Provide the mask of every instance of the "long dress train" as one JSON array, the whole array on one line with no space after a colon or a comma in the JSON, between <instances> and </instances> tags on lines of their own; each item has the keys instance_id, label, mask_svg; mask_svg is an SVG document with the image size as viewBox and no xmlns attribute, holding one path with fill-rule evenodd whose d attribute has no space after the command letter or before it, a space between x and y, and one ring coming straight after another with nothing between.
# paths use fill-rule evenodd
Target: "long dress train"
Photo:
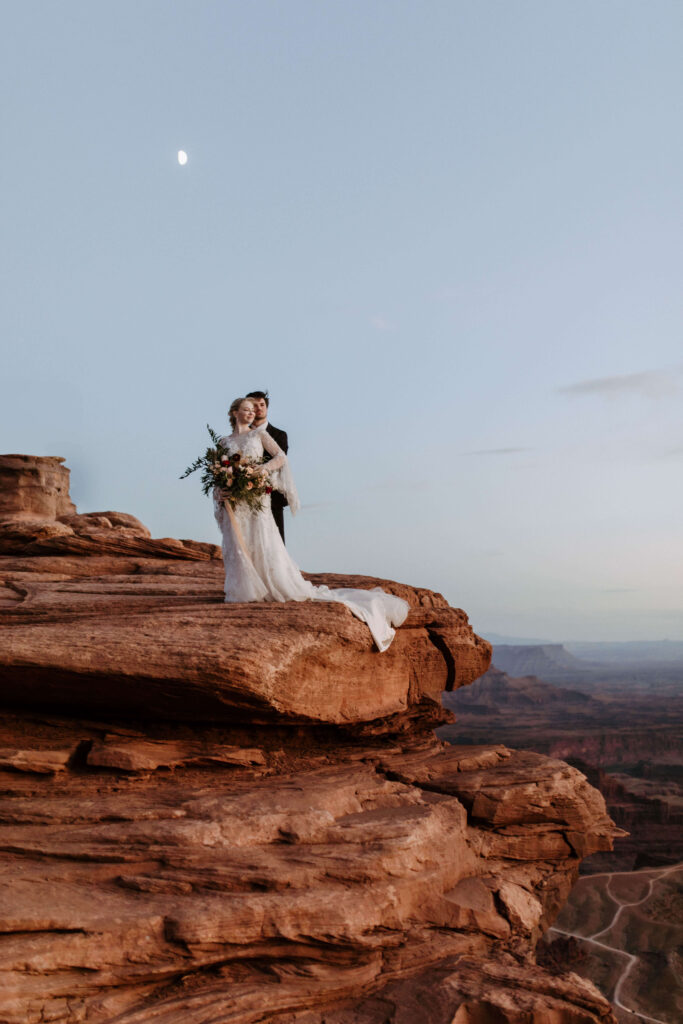
<instances>
[{"instance_id":1,"label":"long dress train","mask_svg":"<svg viewBox=\"0 0 683 1024\"><path fill-rule=\"evenodd\" d=\"M386 651L395 635L395 627L401 625L410 610L407 602L378 588L370 589L316 587L304 579L299 569L286 550L270 510L270 495L265 496L262 511L254 512L242 502L229 512L218 494L214 498L215 516L221 531L225 576L225 602L311 600L343 603L358 618L367 624L379 650ZM259 429L222 438L220 443L232 454L239 452L243 458L260 459L266 450L273 457L267 467L272 482L286 492L290 508L296 513L298 502L286 456L268 433Z\"/></svg>"}]
</instances>

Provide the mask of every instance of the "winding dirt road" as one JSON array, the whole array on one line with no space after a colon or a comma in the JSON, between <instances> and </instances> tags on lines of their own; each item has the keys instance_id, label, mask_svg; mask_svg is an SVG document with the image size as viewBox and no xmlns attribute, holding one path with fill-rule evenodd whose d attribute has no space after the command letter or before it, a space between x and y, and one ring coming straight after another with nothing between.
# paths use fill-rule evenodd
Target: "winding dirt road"
<instances>
[{"instance_id":1,"label":"winding dirt road","mask_svg":"<svg viewBox=\"0 0 683 1024\"><path fill-rule=\"evenodd\" d=\"M571 937L579 941L625 958L624 967L617 981L612 998L613 1003L619 1008L650 1024L671 1024L671 1022L652 1017L623 1003L620 998L623 987L633 966L639 960L638 956L600 941L599 937L609 932L614 926L625 909L636 907L644 903L652 897L655 884L664 877L679 871L683 871L683 864L679 863L668 868L652 869L630 872L607 872L583 877L587 879L608 878L606 892L616 905L614 916L608 925L589 936L552 927L547 931L566 937ZM635 876L643 877L649 876L647 892L640 900L625 902L611 891L612 880L616 877Z\"/></svg>"}]
</instances>

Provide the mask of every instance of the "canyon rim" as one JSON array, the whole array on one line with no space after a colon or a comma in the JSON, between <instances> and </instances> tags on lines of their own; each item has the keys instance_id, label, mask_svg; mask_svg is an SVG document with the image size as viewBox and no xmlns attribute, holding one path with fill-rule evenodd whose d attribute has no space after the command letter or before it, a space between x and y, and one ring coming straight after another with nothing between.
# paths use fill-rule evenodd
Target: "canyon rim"
<instances>
[{"instance_id":1,"label":"canyon rim","mask_svg":"<svg viewBox=\"0 0 683 1024\"><path fill-rule=\"evenodd\" d=\"M224 605L219 547L189 540L154 539L134 515L109 511L79 515L69 496L69 474L60 457L0 456L0 672L2 704L0 835L1 901L0 1021L10 1024L85 1022L92 1024L386 1024L584 1024L615 1021L610 1006L592 985L574 974L556 974L535 964L535 944L560 911L585 856L609 848L616 833L600 795L579 772L558 760L501 746L453 747L437 739L433 728L451 720L440 693L471 683L489 668L490 646L475 635L465 614L431 591L383 580L318 573L309 579L332 586L383 587L409 601L412 610L388 652L378 655L366 627L340 604Z\"/></svg>"}]
</instances>

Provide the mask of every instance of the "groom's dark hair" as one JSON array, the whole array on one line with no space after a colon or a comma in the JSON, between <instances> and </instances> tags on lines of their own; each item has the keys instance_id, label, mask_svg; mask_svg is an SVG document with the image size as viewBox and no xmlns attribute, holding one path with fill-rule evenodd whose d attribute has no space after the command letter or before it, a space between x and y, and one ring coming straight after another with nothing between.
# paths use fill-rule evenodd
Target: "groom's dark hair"
<instances>
[{"instance_id":1,"label":"groom's dark hair","mask_svg":"<svg viewBox=\"0 0 683 1024\"><path fill-rule=\"evenodd\" d=\"M268 407L269 405L269 396L267 391L254 391L247 393L246 398L253 398L264 399Z\"/></svg>"}]
</instances>

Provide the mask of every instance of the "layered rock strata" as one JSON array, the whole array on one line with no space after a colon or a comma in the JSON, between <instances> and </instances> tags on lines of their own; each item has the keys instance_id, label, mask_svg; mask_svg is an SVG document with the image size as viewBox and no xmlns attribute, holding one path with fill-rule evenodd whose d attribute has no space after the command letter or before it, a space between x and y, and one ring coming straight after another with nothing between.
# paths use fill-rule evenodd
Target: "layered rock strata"
<instances>
[{"instance_id":1,"label":"layered rock strata","mask_svg":"<svg viewBox=\"0 0 683 1024\"><path fill-rule=\"evenodd\" d=\"M563 904L584 855L610 846L613 830L601 797L577 771L556 760L499 746L451 747L436 739L432 726L448 719L439 692L471 682L487 668L491 649L472 632L465 615L431 592L362 577L313 577L331 585L384 586L409 600L412 610L387 654L376 654L367 630L342 605L223 605L222 566L214 546L151 538L135 518L107 512L82 516L61 507L52 519L6 512L0 527L0 683L5 711L0 728L0 1021L10 1024L85 1021L94 1024L220 1024L262 1021L339 1024L417 1021L456 1024L583 1024L614 1019L595 987L573 975L553 976L533 963L533 946Z\"/></svg>"}]
</instances>

